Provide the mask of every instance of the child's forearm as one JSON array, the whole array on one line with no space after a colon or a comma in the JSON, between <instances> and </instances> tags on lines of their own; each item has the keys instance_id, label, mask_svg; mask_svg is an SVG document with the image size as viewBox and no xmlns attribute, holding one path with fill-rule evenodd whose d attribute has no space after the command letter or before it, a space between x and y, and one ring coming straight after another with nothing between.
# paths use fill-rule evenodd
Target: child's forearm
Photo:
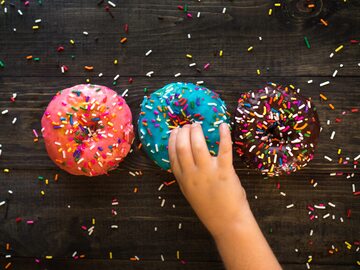
<instances>
[{"instance_id":1,"label":"child's forearm","mask_svg":"<svg viewBox=\"0 0 360 270\"><path fill-rule=\"evenodd\" d=\"M248 210L242 213L243 218L239 222L232 224L227 224L224 228L223 232L213 236L225 265L227 270L238 270L253 269L260 270L264 269L269 270L282 269L262 233L249 207Z\"/></svg>"},{"instance_id":2,"label":"child's forearm","mask_svg":"<svg viewBox=\"0 0 360 270\"><path fill-rule=\"evenodd\" d=\"M173 129L169 141L169 152L171 167L182 191L200 219L214 237L226 266L230 270L243 270L247 269L260 270L264 269L271 270L281 268L262 234L250 209L244 190L232 164L232 147L230 130L226 124L220 124L220 140L218 156L213 158L209 152L201 126L197 123L190 125L186 125L179 129Z\"/></svg>"}]
</instances>

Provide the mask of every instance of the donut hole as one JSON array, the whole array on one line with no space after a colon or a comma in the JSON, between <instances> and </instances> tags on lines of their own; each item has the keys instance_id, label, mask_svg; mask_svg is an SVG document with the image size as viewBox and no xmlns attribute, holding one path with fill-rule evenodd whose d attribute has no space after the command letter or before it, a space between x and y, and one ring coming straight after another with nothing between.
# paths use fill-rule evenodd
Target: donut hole
<instances>
[{"instance_id":1,"label":"donut hole","mask_svg":"<svg viewBox=\"0 0 360 270\"><path fill-rule=\"evenodd\" d=\"M81 144L84 140L92 139L92 138L97 136L98 132L101 128L101 126L97 124L93 125L85 126L79 125L78 128L74 134L74 139L77 143Z\"/></svg>"}]
</instances>

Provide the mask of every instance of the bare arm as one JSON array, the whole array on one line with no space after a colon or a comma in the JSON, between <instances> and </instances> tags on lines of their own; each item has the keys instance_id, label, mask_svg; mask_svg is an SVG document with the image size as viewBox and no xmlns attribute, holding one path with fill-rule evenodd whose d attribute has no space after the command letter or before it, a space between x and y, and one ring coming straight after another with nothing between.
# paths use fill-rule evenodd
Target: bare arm
<instances>
[{"instance_id":1,"label":"bare arm","mask_svg":"<svg viewBox=\"0 0 360 270\"><path fill-rule=\"evenodd\" d=\"M171 166L173 172L178 181L180 188L198 216L213 236L225 265L228 270L263 269L270 270L281 269L279 264L262 233L250 209L245 192L235 171L232 164L232 145L230 131L226 124L220 125L220 144L218 156L213 158L208 150L200 124L185 125L180 129L173 129L169 141L169 151Z\"/></svg>"}]
</instances>

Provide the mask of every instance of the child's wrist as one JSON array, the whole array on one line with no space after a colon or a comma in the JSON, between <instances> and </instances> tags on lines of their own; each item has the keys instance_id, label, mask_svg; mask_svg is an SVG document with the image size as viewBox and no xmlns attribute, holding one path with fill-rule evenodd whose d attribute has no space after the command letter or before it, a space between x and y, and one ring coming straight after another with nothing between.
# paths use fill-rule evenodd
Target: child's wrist
<instances>
[{"instance_id":1,"label":"child's wrist","mask_svg":"<svg viewBox=\"0 0 360 270\"><path fill-rule=\"evenodd\" d=\"M244 201L239 209L238 214L231 218L231 219L221 226L210 232L214 239L216 240L220 238L223 238L224 235L231 235L233 232L238 230L239 228L244 229L254 220L254 216L253 215L246 197L245 196Z\"/></svg>"}]
</instances>

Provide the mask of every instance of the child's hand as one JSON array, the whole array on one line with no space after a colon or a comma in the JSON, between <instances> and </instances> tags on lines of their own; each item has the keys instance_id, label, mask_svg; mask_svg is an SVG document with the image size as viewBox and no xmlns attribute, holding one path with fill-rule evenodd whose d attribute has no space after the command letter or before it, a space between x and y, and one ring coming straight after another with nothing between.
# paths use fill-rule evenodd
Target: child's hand
<instances>
[{"instance_id":1,"label":"child's hand","mask_svg":"<svg viewBox=\"0 0 360 270\"><path fill-rule=\"evenodd\" d=\"M228 230L232 225L236 226L245 219L250 211L246 198L245 192L233 167L232 160L232 144L230 132L227 124L221 124L220 129L220 143L218 157L212 157L209 152L200 124L196 123L191 125L186 125L181 128L174 129L171 133L169 141L169 153L172 170L177 180L184 195L191 205L200 219L215 238L223 233L224 230Z\"/></svg>"}]
</instances>

